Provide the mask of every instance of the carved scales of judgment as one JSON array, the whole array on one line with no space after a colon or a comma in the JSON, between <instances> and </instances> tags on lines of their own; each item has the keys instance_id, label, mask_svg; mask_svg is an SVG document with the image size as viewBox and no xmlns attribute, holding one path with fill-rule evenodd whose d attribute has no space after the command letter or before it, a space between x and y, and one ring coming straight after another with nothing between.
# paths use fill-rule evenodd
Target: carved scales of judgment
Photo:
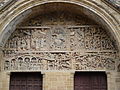
<instances>
[{"instance_id":1,"label":"carved scales of judgment","mask_svg":"<svg viewBox=\"0 0 120 90\"><path fill-rule=\"evenodd\" d=\"M115 45L113 41L109 36L104 29L97 25L90 25L89 26L88 21L79 19L79 21L77 21L76 17L72 18L72 20L70 19L71 17L66 17L62 15L53 19L51 15L47 15L49 16L45 22L45 20L43 16L41 20L41 16L36 19L32 19L28 22L23 25L16 29L7 42L5 46L3 51L4 53L4 70L107 70L115 70L115 61L118 56L117 53L118 53ZM87 23L86 24L88 25L81 25L83 24Z\"/></svg>"}]
</instances>

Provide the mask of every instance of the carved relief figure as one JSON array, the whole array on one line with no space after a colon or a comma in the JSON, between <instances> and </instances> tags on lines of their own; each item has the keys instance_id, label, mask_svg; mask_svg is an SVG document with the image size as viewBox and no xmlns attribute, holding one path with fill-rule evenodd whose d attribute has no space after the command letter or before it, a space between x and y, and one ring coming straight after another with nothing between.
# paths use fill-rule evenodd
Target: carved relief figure
<instances>
[{"instance_id":1,"label":"carved relief figure","mask_svg":"<svg viewBox=\"0 0 120 90\"><path fill-rule=\"evenodd\" d=\"M65 50L66 46L65 44L66 44L65 32L63 28L61 27L55 27L55 29L54 27L52 31L51 29L52 33L51 37L52 41L51 39L52 42L50 47L52 48L50 49L57 50Z\"/></svg>"},{"instance_id":2,"label":"carved relief figure","mask_svg":"<svg viewBox=\"0 0 120 90\"><path fill-rule=\"evenodd\" d=\"M93 26L95 25L88 26L90 25L78 26L76 25L79 23L85 23L84 19L83 22L79 21L78 19L74 17L75 20L72 21L70 17L65 17L68 19L62 19L60 22L60 19L55 19L59 17L64 18L64 14L60 14L54 18L49 16L45 16L50 20L49 22L44 20L40 19L42 17L39 17L39 19L33 23L29 24L30 22L27 23L28 27L21 27L16 29L7 42L3 51L4 55L4 70L102 70L115 70L115 59L118 58L118 53L114 40L111 39L104 29L102 29L99 25ZM29 26L34 26L36 25L40 27L31 27ZM120 71L119 68L119 64L118 67L118 71ZM65 21L69 19L71 21ZM75 22L77 21L78 23ZM43 25L48 25L46 26Z\"/></svg>"}]
</instances>

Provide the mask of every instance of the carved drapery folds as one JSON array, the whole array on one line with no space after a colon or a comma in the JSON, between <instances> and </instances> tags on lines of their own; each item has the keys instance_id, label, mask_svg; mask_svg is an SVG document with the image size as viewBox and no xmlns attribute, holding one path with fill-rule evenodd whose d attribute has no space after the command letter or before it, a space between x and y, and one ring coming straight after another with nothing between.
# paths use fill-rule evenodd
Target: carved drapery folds
<instances>
[{"instance_id":1,"label":"carved drapery folds","mask_svg":"<svg viewBox=\"0 0 120 90\"><path fill-rule=\"evenodd\" d=\"M69 26L55 25L57 26L47 27L42 27L44 26L38 27L27 27L17 28L17 29L11 36L7 42L3 51L4 53L4 70L107 70L115 70L115 60L117 57L117 51L116 47L114 43L107 34L101 27L97 26Z\"/></svg>"}]
</instances>

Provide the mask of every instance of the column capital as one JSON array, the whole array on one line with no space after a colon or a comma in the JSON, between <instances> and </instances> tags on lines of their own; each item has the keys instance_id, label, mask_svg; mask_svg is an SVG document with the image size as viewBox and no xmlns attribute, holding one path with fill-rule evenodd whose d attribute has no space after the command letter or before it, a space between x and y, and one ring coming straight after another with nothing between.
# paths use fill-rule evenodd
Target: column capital
<instances>
[{"instance_id":1,"label":"column capital","mask_svg":"<svg viewBox=\"0 0 120 90\"><path fill-rule=\"evenodd\" d=\"M6 75L9 76L11 75L11 72L6 72Z\"/></svg>"}]
</instances>

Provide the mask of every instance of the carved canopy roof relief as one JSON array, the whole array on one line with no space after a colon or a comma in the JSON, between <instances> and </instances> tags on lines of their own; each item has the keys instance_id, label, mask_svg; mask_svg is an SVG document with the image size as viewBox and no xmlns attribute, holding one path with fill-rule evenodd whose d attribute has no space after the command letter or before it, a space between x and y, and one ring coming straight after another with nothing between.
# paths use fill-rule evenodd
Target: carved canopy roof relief
<instances>
[{"instance_id":1,"label":"carved canopy roof relief","mask_svg":"<svg viewBox=\"0 0 120 90\"><path fill-rule=\"evenodd\" d=\"M67 14L64 12L50 12L52 13L40 15L31 19L27 20L21 24L19 26L14 32L9 39L6 44L3 51L4 55L4 70L11 70L15 71L24 70L33 70L31 71L38 70L107 70L116 70L115 66L116 60L118 57L118 51L114 40L110 38L110 35L102 28L93 21L84 16L71 14Z\"/></svg>"}]
</instances>

